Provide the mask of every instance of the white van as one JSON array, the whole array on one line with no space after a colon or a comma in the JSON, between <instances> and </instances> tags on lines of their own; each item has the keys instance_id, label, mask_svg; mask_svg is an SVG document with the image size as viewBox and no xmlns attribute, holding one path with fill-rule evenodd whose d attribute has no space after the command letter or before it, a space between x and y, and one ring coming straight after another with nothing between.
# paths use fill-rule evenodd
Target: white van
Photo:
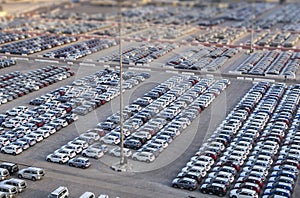
<instances>
[{"instance_id":1,"label":"white van","mask_svg":"<svg viewBox=\"0 0 300 198\"><path fill-rule=\"evenodd\" d=\"M65 198L69 197L69 191L67 187L61 186L59 187L52 192L50 192L52 193L48 195L48 198Z\"/></svg>"},{"instance_id":2,"label":"white van","mask_svg":"<svg viewBox=\"0 0 300 198\"><path fill-rule=\"evenodd\" d=\"M2 180L6 179L9 175L9 171L8 170L4 168L0 168L0 180Z\"/></svg>"},{"instance_id":3,"label":"white van","mask_svg":"<svg viewBox=\"0 0 300 198\"><path fill-rule=\"evenodd\" d=\"M95 194L91 192L86 192L82 194L79 198L96 198Z\"/></svg>"},{"instance_id":4,"label":"white van","mask_svg":"<svg viewBox=\"0 0 300 198\"><path fill-rule=\"evenodd\" d=\"M16 178L13 178L6 180L0 183L3 184L9 185L11 186L15 186L17 188L18 192L22 192L26 189L24 188L27 188L27 184L25 180L20 179Z\"/></svg>"},{"instance_id":5,"label":"white van","mask_svg":"<svg viewBox=\"0 0 300 198\"><path fill-rule=\"evenodd\" d=\"M0 186L0 192L2 192L6 193L6 195L10 198L14 198L16 196L17 192L17 188L13 186L2 184Z\"/></svg>"}]
</instances>

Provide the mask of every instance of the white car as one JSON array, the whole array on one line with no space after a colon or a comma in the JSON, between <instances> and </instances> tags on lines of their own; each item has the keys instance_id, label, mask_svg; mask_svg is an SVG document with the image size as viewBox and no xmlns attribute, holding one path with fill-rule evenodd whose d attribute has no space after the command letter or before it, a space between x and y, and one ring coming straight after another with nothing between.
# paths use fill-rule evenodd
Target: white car
<instances>
[{"instance_id":1,"label":"white car","mask_svg":"<svg viewBox=\"0 0 300 198\"><path fill-rule=\"evenodd\" d=\"M70 157L69 159L68 155L65 154L53 153L51 154L50 154L46 157L46 161L51 162L60 163L58 164L63 164L69 161Z\"/></svg>"},{"instance_id":2,"label":"white car","mask_svg":"<svg viewBox=\"0 0 300 198\"><path fill-rule=\"evenodd\" d=\"M211 166L209 162L199 161L191 161L186 164L189 168L190 167L196 166L205 168L206 171L210 170Z\"/></svg>"},{"instance_id":3,"label":"white car","mask_svg":"<svg viewBox=\"0 0 300 198\"><path fill-rule=\"evenodd\" d=\"M98 141L100 138L100 136L95 132L86 132L82 134L81 133L80 137L88 140Z\"/></svg>"},{"instance_id":4,"label":"white car","mask_svg":"<svg viewBox=\"0 0 300 198\"><path fill-rule=\"evenodd\" d=\"M23 152L23 150L20 146L14 145L8 145L6 146L5 146L1 148L1 152L8 154L18 155L19 154Z\"/></svg>"},{"instance_id":5,"label":"white car","mask_svg":"<svg viewBox=\"0 0 300 198\"><path fill-rule=\"evenodd\" d=\"M44 139L42 135L33 133L30 133L24 136L26 138L31 138L37 141L38 142L40 142Z\"/></svg>"},{"instance_id":6,"label":"white car","mask_svg":"<svg viewBox=\"0 0 300 198\"><path fill-rule=\"evenodd\" d=\"M7 109L6 114L12 116L16 116L21 114L22 113L23 113L21 109L18 109L14 108L10 110L8 110Z\"/></svg>"},{"instance_id":7,"label":"white car","mask_svg":"<svg viewBox=\"0 0 300 198\"><path fill-rule=\"evenodd\" d=\"M82 147L82 149L84 149L88 148L88 143L87 142L82 140L77 139L69 142L68 141L68 145L76 145Z\"/></svg>"},{"instance_id":8,"label":"white car","mask_svg":"<svg viewBox=\"0 0 300 198\"><path fill-rule=\"evenodd\" d=\"M132 112L137 112L141 110L143 108L139 105L135 104L132 104L124 108Z\"/></svg>"},{"instance_id":9,"label":"white car","mask_svg":"<svg viewBox=\"0 0 300 198\"><path fill-rule=\"evenodd\" d=\"M53 120L49 123L52 124L52 123L61 125L63 127L67 127L68 126L68 122L64 120L60 119L56 119L54 120Z\"/></svg>"},{"instance_id":10,"label":"white car","mask_svg":"<svg viewBox=\"0 0 300 198\"><path fill-rule=\"evenodd\" d=\"M151 143L157 144L161 145L164 149L168 147L169 144L168 143L166 140L158 139L154 139L156 140L151 140Z\"/></svg>"},{"instance_id":11,"label":"white car","mask_svg":"<svg viewBox=\"0 0 300 198\"><path fill-rule=\"evenodd\" d=\"M33 134L42 135L43 137L44 138L48 138L50 135L51 134L47 131L34 131L30 133Z\"/></svg>"},{"instance_id":12,"label":"white car","mask_svg":"<svg viewBox=\"0 0 300 198\"><path fill-rule=\"evenodd\" d=\"M20 126L20 123L18 121L14 120L10 120L3 122L2 125L3 126L7 128L14 128Z\"/></svg>"},{"instance_id":13,"label":"white car","mask_svg":"<svg viewBox=\"0 0 300 198\"><path fill-rule=\"evenodd\" d=\"M240 188L242 189L234 189L230 191L230 193L229 197L232 198L258 198L258 195L256 191L244 188Z\"/></svg>"},{"instance_id":14,"label":"white car","mask_svg":"<svg viewBox=\"0 0 300 198\"><path fill-rule=\"evenodd\" d=\"M194 166L193 167L189 167L185 166L187 167L182 168L181 172L177 175L179 176L182 175L186 173L192 172L196 173L200 173L202 177L205 177L207 173L205 169L206 168Z\"/></svg>"},{"instance_id":15,"label":"white car","mask_svg":"<svg viewBox=\"0 0 300 198\"><path fill-rule=\"evenodd\" d=\"M42 168L32 167L28 167L23 169L18 172L18 178L22 179L23 178L30 179L34 181L42 179L42 178L45 174L45 172Z\"/></svg>"},{"instance_id":16,"label":"white car","mask_svg":"<svg viewBox=\"0 0 300 198\"><path fill-rule=\"evenodd\" d=\"M244 167L241 173L240 172L240 177L245 177L252 173L263 175L265 178L268 174L268 172L267 168L266 168L259 166L255 166L251 167Z\"/></svg>"},{"instance_id":17,"label":"white car","mask_svg":"<svg viewBox=\"0 0 300 198\"><path fill-rule=\"evenodd\" d=\"M60 148L63 149L69 149L75 151L77 155L78 154L81 153L83 149L82 148L81 146L75 145L71 144L73 145L65 145Z\"/></svg>"},{"instance_id":18,"label":"white car","mask_svg":"<svg viewBox=\"0 0 300 198\"><path fill-rule=\"evenodd\" d=\"M146 163L153 162L155 159L155 157L152 153L148 152L136 152L132 155L132 159L134 160L143 161L148 162Z\"/></svg>"},{"instance_id":19,"label":"white car","mask_svg":"<svg viewBox=\"0 0 300 198\"><path fill-rule=\"evenodd\" d=\"M101 138L100 137L100 141L101 143L110 144L114 144L116 145L120 143L120 138L119 138L115 136L107 135L105 136Z\"/></svg>"},{"instance_id":20,"label":"white car","mask_svg":"<svg viewBox=\"0 0 300 198\"><path fill-rule=\"evenodd\" d=\"M76 156L76 152L74 150L68 149L63 149L62 148L55 150L54 153L62 154L67 155L68 155L68 156L70 159L75 157Z\"/></svg>"},{"instance_id":21,"label":"white car","mask_svg":"<svg viewBox=\"0 0 300 198\"><path fill-rule=\"evenodd\" d=\"M213 158L206 156L202 155L200 156L196 156L191 158L191 161L200 161L207 162L212 166L214 163L214 159L211 159Z\"/></svg>"},{"instance_id":22,"label":"white car","mask_svg":"<svg viewBox=\"0 0 300 198\"><path fill-rule=\"evenodd\" d=\"M12 131L19 131L25 134L27 134L31 132L31 129L28 127L23 126L19 126L19 127L13 129Z\"/></svg>"},{"instance_id":23,"label":"white car","mask_svg":"<svg viewBox=\"0 0 300 198\"><path fill-rule=\"evenodd\" d=\"M119 147L118 147L111 149L109 152L109 154L113 156L120 157L121 153L121 148ZM130 157L132 154L131 150L127 148L123 148L123 152L125 157Z\"/></svg>"},{"instance_id":24,"label":"white car","mask_svg":"<svg viewBox=\"0 0 300 198\"><path fill-rule=\"evenodd\" d=\"M10 142L7 138L1 137L0 138L0 145L5 146L10 144Z\"/></svg>"},{"instance_id":25,"label":"white car","mask_svg":"<svg viewBox=\"0 0 300 198\"><path fill-rule=\"evenodd\" d=\"M229 180L231 184L234 180L234 175L231 173L221 171L219 172L212 172L208 174L208 178L212 178L211 179L218 177L219 178L224 178L229 179Z\"/></svg>"},{"instance_id":26,"label":"white car","mask_svg":"<svg viewBox=\"0 0 300 198\"><path fill-rule=\"evenodd\" d=\"M39 128L38 127L37 131L44 132L49 132L51 135L55 133L56 131L57 130L53 127L49 126L44 126Z\"/></svg>"},{"instance_id":27,"label":"white car","mask_svg":"<svg viewBox=\"0 0 300 198\"><path fill-rule=\"evenodd\" d=\"M88 148L88 149L83 150L82 155L85 157L91 157L97 159L101 158L104 154L103 151L99 150L101 149L92 148Z\"/></svg>"},{"instance_id":28,"label":"white car","mask_svg":"<svg viewBox=\"0 0 300 198\"><path fill-rule=\"evenodd\" d=\"M136 132L135 132L131 134L133 138L134 137L141 138L146 138L144 139L150 140L152 136L151 135L149 132L145 131L138 131Z\"/></svg>"}]
</instances>

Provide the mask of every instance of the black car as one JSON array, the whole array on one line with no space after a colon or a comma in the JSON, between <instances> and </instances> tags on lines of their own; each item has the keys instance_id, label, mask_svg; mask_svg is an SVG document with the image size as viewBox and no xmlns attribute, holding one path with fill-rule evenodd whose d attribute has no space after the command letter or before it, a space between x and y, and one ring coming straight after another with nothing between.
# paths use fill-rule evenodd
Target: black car
<instances>
[{"instance_id":1,"label":"black car","mask_svg":"<svg viewBox=\"0 0 300 198\"><path fill-rule=\"evenodd\" d=\"M131 139L133 138L129 139L126 139L124 142L124 147L127 148L133 149L137 149L141 148L142 144L139 140L135 139Z\"/></svg>"},{"instance_id":2,"label":"black car","mask_svg":"<svg viewBox=\"0 0 300 198\"><path fill-rule=\"evenodd\" d=\"M19 169L18 165L14 164L15 163L4 162L0 164L0 168L4 168L8 170L10 174L11 175L12 175L18 172L19 170Z\"/></svg>"},{"instance_id":3,"label":"black car","mask_svg":"<svg viewBox=\"0 0 300 198\"><path fill-rule=\"evenodd\" d=\"M226 186L222 184L213 183L211 184L203 183L205 184L202 184L200 188L200 192L204 193L205 194L212 194L220 196L225 196L227 192Z\"/></svg>"},{"instance_id":4,"label":"black car","mask_svg":"<svg viewBox=\"0 0 300 198\"><path fill-rule=\"evenodd\" d=\"M196 180L189 178L184 177L182 178L175 178L172 182L172 187L177 188L182 188L187 189L192 191L193 190L197 189L198 185L198 182Z\"/></svg>"}]
</instances>

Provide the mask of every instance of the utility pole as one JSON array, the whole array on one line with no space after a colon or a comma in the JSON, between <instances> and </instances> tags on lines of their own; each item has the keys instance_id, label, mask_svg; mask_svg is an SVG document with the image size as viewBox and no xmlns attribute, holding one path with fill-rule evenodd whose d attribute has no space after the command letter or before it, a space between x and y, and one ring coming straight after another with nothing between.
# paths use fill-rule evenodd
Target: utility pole
<instances>
[{"instance_id":1,"label":"utility pole","mask_svg":"<svg viewBox=\"0 0 300 198\"><path fill-rule=\"evenodd\" d=\"M251 20L250 18L251 22L250 20L251 24L251 33L250 48L250 54L253 53L254 49L253 48L253 41L254 27L254 5L253 1L255 0L252 0L251 3Z\"/></svg>"},{"instance_id":2,"label":"utility pole","mask_svg":"<svg viewBox=\"0 0 300 198\"><path fill-rule=\"evenodd\" d=\"M120 86L119 84L120 90L120 166L124 165L125 164L124 149L124 142L123 123L123 84L122 60L122 8L122 0L118 0L118 9L119 21L118 25L119 33L119 58L120 60L119 65L120 63L119 75L120 81L119 79Z\"/></svg>"}]
</instances>

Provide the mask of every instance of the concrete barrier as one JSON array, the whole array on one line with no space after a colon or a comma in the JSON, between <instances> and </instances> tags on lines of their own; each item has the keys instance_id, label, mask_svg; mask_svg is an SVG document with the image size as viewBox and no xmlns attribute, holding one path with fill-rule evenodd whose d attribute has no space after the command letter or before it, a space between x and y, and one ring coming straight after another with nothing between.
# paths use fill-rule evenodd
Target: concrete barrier
<instances>
[{"instance_id":1,"label":"concrete barrier","mask_svg":"<svg viewBox=\"0 0 300 198\"><path fill-rule=\"evenodd\" d=\"M191 76L195 75L193 72L182 72L182 74L187 75L193 75Z\"/></svg>"},{"instance_id":2,"label":"concrete barrier","mask_svg":"<svg viewBox=\"0 0 300 198\"><path fill-rule=\"evenodd\" d=\"M22 60L29 61L29 58L17 57L13 57L10 59L15 60Z\"/></svg>"},{"instance_id":3,"label":"concrete barrier","mask_svg":"<svg viewBox=\"0 0 300 198\"><path fill-rule=\"evenodd\" d=\"M232 74L242 75L242 72L238 71L230 71L227 73Z\"/></svg>"},{"instance_id":4,"label":"concrete barrier","mask_svg":"<svg viewBox=\"0 0 300 198\"><path fill-rule=\"evenodd\" d=\"M254 78L254 80L252 81L257 82L261 82L259 81L264 82L275 82L275 79L271 79L259 78Z\"/></svg>"},{"instance_id":5,"label":"concrete barrier","mask_svg":"<svg viewBox=\"0 0 300 198\"><path fill-rule=\"evenodd\" d=\"M214 75L210 74L206 74L206 77L210 78L214 78Z\"/></svg>"},{"instance_id":6,"label":"concrete barrier","mask_svg":"<svg viewBox=\"0 0 300 198\"><path fill-rule=\"evenodd\" d=\"M150 68L146 68L136 67L128 67L129 70L144 71L149 71L150 73L151 69Z\"/></svg>"},{"instance_id":7,"label":"concrete barrier","mask_svg":"<svg viewBox=\"0 0 300 198\"><path fill-rule=\"evenodd\" d=\"M168 70L164 71L167 73L171 73L178 74L180 72L177 71Z\"/></svg>"},{"instance_id":8,"label":"concrete barrier","mask_svg":"<svg viewBox=\"0 0 300 198\"><path fill-rule=\"evenodd\" d=\"M52 60L42 59L35 59L34 61L38 62L42 62L53 63L59 63L59 61Z\"/></svg>"},{"instance_id":9,"label":"concrete barrier","mask_svg":"<svg viewBox=\"0 0 300 198\"><path fill-rule=\"evenodd\" d=\"M95 67L95 64L87 63L79 63L80 66L88 66Z\"/></svg>"}]
</instances>

